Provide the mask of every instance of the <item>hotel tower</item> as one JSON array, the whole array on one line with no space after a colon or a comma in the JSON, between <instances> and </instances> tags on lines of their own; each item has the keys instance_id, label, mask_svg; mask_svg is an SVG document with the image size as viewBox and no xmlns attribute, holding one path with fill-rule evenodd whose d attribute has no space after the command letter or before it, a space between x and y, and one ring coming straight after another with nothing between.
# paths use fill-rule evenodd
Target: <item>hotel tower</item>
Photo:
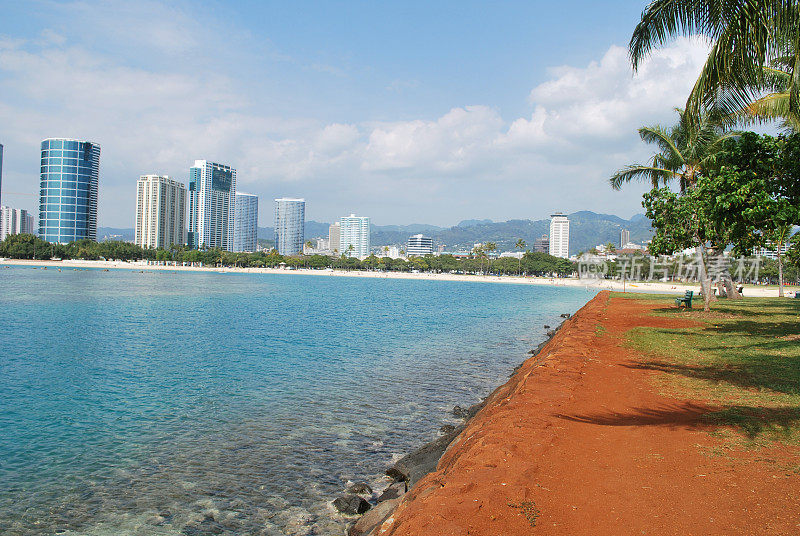
<instances>
[{"instance_id":1,"label":"hotel tower","mask_svg":"<svg viewBox=\"0 0 800 536\"><path fill-rule=\"evenodd\" d=\"M167 176L151 175L142 175L137 182L137 206L135 228L135 244L143 248L163 248L167 249L172 245L185 245L187 240L186 221L186 203L187 191L185 185Z\"/></svg>"},{"instance_id":2,"label":"hotel tower","mask_svg":"<svg viewBox=\"0 0 800 536\"><path fill-rule=\"evenodd\" d=\"M197 160L190 169L189 192L189 220L188 243L192 249L208 248L217 248L233 252L236 170L232 167L204 160Z\"/></svg>"},{"instance_id":3,"label":"hotel tower","mask_svg":"<svg viewBox=\"0 0 800 536\"><path fill-rule=\"evenodd\" d=\"M569 221L566 215L560 212L551 215L549 246L549 254L556 257L569 258Z\"/></svg>"}]
</instances>

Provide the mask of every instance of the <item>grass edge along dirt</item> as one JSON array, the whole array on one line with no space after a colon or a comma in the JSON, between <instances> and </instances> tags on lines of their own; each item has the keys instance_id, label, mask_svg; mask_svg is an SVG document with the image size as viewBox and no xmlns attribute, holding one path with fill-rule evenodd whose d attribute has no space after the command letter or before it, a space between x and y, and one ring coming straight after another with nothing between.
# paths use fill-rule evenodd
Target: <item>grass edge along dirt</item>
<instances>
[{"instance_id":1,"label":"grass edge along dirt","mask_svg":"<svg viewBox=\"0 0 800 536\"><path fill-rule=\"evenodd\" d=\"M627 346L641 353L641 367L662 372L653 379L665 395L700 401L718 409L702 416L705 423L716 427L713 433L732 443L748 448L780 443L800 446L800 301L789 298L746 298L742 300L720 300L714 303L711 312L705 313L700 309L680 309L674 306L674 297L665 295L626 293L612 293L612 297L642 300L658 305L650 314L696 321L700 325L686 328L636 327L625 333Z\"/></svg>"}]
</instances>

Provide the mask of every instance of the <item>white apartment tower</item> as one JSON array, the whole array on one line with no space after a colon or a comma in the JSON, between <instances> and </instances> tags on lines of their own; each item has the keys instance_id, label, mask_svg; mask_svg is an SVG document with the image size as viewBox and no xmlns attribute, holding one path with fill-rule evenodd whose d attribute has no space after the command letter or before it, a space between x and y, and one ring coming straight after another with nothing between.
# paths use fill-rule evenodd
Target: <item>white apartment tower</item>
<instances>
[{"instance_id":1,"label":"white apartment tower","mask_svg":"<svg viewBox=\"0 0 800 536\"><path fill-rule=\"evenodd\" d=\"M626 244L630 243L630 231L626 229L621 229L620 234L620 248L625 248Z\"/></svg>"},{"instance_id":2,"label":"white apartment tower","mask_svg":"<svg viewBox=\"0 0 800 536\"><path fill-rule=\"evenodd\" d=\"M369 217L359 217L354 214L340 218L340 253L350 257L355 257L363 259L369 256L370 248L370 222Z\"/></svg>"},{"instance_id":3,"label":"white apartment tower","mask_svg":"<svg viewBox=\"0 0 800 536\"><path fill-rule=\"evenodd\" d=\"M33 216L24 209L16 209L8 207L0 206L0 241L5 240L7 236L18 234L35 234L35 225Z\"/></svg>"},{"instance_id":4,"label":"white apartment tower","mask_svg":"<svg viewBox=\"0 0 800 536\"><path fill-rule=\"evenodd\" d=\"M189 194L189 222L188 243L192 249L208 248L218 248L233 252L236 170L232 167L204 160L196 160L190 171Z\"/></svg>"},{"instance_id":5,"label":"white apartment tower","mask_svg":"<svg viewBox=\"0 0 800 536\"><path fill-rule=\"evenodd\" d=\"M258 204L258 196L242 192L236 192L235 196L234 233L233 251L238 252L256 252L257 242Z\"/></svg>"},{"instance_id":6,"label":"white apartment tower","mask_svg":"<svg viewBox=\"0 0 800 536\"><path fill-rule=\"evenodd\" d=\"M329 226L329 249L331 253L336 256L341 255L342 251L340 246L341 232L341 227L340 222L335 222Z\"/></svg>"},{"instance_id":7,"label":"white apartment tower","mask_svg":"<svg viewBox=\"0 0 800 536\"><path fill-rule=\"evenodd\" d=\"M298 255L302 253L304 244L305 200L303 199L283 198L275 199L275 236L276 248L279 254L284 255Z\"/></svg>"},{"instance_id":8,"label":"white apartment tower","mask_svg":"<svg viewBox=\"0 0 800 536\"><path fill-rule=\"evenodd\" d=\"M167 176L153 175L141 175L137 182L137 205L135 227L135 244L143 248L163 248L167 249L172 245L185 245L187 240L186 221L186 203L187 191L185 185Z\"/></svg>"},{"instance_id":9,"label":"white apartment tower","mask_svg":"<svg viewBox=\"0 0 800 536\"><path fill-rule=\"evenodd\" d=\"M560 212L551 215L549 249L549 254L556 257L569 258L569 221L566 215Z\"/></svg>"}]
</instances>

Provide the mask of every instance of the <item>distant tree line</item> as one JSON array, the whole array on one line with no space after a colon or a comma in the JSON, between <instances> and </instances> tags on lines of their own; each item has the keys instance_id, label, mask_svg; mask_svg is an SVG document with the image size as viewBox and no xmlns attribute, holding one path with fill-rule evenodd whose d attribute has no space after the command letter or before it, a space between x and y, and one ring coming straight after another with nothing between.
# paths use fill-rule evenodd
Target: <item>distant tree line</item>
<instances>
[{"instance_id":1,"label":"distant tree line","mask_svg":"<svg viewBox=\"0 0 800 536\"><path fill-rule=\"evenodd\" d=\"M334 257L319 255L283 256L272 250L268 252L237 253L214 249L193 250L183 246L153 249L140 247L131 243L119 241L96 242L89 240L81 240L65 244L51 243L32 235L9 235L0 245L0 257L43 260L51 259L115 260L126 261L142 260L221 267L274 267L285 266L295 268L303 267L317 269L372 270L405 272L418 271L422 272L512 275L520 274L543 276L550 275L567 276L576 272L575 264L568 260L537 252L526 252L521 259L510 257L491 259L481 252L466 258L449 255L414 257L407 259L395 259L371 255L363 260L344 256Z\"/></svg>"}]
</instances>

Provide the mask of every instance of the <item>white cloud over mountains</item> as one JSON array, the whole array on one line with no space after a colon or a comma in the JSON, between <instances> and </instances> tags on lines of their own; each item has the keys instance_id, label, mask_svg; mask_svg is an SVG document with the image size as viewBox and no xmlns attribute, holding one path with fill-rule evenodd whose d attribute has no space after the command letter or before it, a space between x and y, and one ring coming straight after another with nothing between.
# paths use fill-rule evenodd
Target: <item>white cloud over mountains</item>
<instances>
[{"instance_id":1,"label":"white cloud over mountains","mask_svg":"<svg viewBox=\"0 0 800 536\"><path fill-rule=\"evenodd\" d=\"M644 124L674 121L673 107L682 105L706 55L705 43L684 39L656 52L633 76L625 49L614 45L589 65L552 67L545 81L530 90L530 116L507 119L490 103L456 106L437 117L378 122L366 120L327 124L312 117L286 117L239 86L223 69L196 69L192 54L205 54L192 39L170 38L171 26L157 25L145 35L149 48L163 48L174 68L138 66L92 44L75 43L52 27L35 40L0 39L0 142L7 146L3 191L38 192L38 143L42 138L60 136L91 139L102 144L100 225L132 226L135 180L140 173L167 173L184 181L194 158L207 158L231 164L239 170L240 188L263 196L296 195L308 198L310 218L327 220L352 211L369 214L377 224L421 222L451 224L468 217L510 218L541 217L551 211L587 209L628 215L638 211L641 188L633 187L622 193L610 191L606 179L617 167L644 158L650 151L639 142L635 129ZM35 197L4 196L4 203L35 209ZM262 201L262 224L270 224L271 206ZM136 36L122 35L127 44Z\"/></svg>"}]
</instances>

